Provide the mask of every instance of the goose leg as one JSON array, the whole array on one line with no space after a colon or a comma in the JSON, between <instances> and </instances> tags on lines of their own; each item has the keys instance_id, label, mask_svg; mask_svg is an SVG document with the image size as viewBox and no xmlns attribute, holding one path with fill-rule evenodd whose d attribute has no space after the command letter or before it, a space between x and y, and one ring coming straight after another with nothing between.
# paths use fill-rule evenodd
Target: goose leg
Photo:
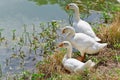
<instances>
[{"instance_id":1,"label":"goose leg","mask_svg":"<svg viewBox=\"0 0 120 80\"><path fill-rule=\"evenodd\" d=\"M81 56L78 56L77 59L82 62L84 61L85 57L84 53L81 53Z\"/></svg>"},{"instance_id":2,"label":"goose leg","mask_svg":"<svg viewBox=\"0 0 120 80\"><path fill-rule=\"evenodd\" d=\"M86 56L78 56L77 59L82 62L84 61L85 57Z\"/></svg>"}]
</instances>

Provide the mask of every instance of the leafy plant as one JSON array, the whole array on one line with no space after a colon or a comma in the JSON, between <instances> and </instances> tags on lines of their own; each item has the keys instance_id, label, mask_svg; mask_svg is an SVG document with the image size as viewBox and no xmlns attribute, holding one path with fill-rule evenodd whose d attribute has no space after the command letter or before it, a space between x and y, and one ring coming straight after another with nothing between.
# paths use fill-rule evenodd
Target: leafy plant
<instances>
[{"instance_id":1,"label":"leafy plant","mask_svg":"<svg viewBox=\"0 0 120 80\"><path fill-rule=\"evenodd\" d=\"M40 24L40 25L42 28L41 27L42 31L43 32L39 33L40 40L41 38L41 43L40 44L44 54L48 54L52 53L56 46L55 46L59 38L59 35L57 31L60 26L57 21L51 21L53 22L48 22L48 26L47 24L48 27L44 26L46 25Z\"/></svg>"},{"instance_id":2,"label":"leafy plant","mask_svg":"<svg viewBox=\"0 0 120 80\"><path fill-rule=\"evenodd\" d=\"M38 74L34 73L33 75L32 73L32 77L31 80L37 80L43 77L44 77L45 74L40 73L42 74Z\"/></svg>"},{"instance_id":3,"label":"leafy plant","mask_svg":"<svg viewBox=\"0 0 120 80\"><path fill-rule=\"evenodd\" d=\"M114 0L108 0L110 1L106 0L89 0L91 1L85 0L80 0L83 2L81 3L85 5L84 9L85 7L86 11L93 10L97 11L101 11L101 12L103 16L100 18L104 19L104 22L107 23L110 21L111 21L112 17L113 19L114 13L115 13L120 11L120 7L119 3L118 3Z\"/></svg>"}]
</instances>

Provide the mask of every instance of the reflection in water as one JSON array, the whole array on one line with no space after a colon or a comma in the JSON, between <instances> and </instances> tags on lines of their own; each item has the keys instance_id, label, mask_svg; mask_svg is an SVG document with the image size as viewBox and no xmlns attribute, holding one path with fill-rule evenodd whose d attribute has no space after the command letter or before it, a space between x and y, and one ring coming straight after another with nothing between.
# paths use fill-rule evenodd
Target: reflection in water
<instances>
[{"instance_id":1,"label":"reflection in water","mask_svg":"<svg viewBox=\"0 0 120 80\"><path fill-rule=\"evenodd\" d=\"M74 3L78 4L81 12L82 10L83 12L83 5L82 5L80 0L43 0L45 1L41 0L28 0L31 1L36 2L36 4L42 6L40 5L44 5L53 4L51 5L56 4L57 4L64 10L65 10L65 6L68 4L73 2Z\"/></svg>"},{"instance_id":2,"label":"reflection in water","mask_svg":"<svg viewBox=\"0 0 120 80\"><path fill-rule=\"evenodd\" d=\"M62 9L65 11L67 12L65 13L69 14L66 16L70 17L69 21L70 19L72 22L71 17L73 14L74 13L68 10L65 10L65 7L67 4L72 3L72 2L77 4L79 8L80 13L80 17L85 20L86 20L91 23L99 23L103 22L103 20L101 21L102 14L99 12L95 11L90 11L93 10L99 10L100 12L101 9L100 7L99 9L99 4L102 4L107 3L103 0L95 0L91 1L83 0L79 1L81 0L43 0L45 1L41 0L30 0L28 1L33 1L34 2L38 5L40 6L44 5L53 4L51 5L56 4L58 4L61 8Z\"/></svg>"},{"instance_id":3,"label":"reflection in water","mask_svg":"<svg viewBox=\"0 0 120 80\"><path fill-rule=\"evenodd\" d=\"M37 5L41 5L54 4L59 4L60 6L64 6L69 3L71 2L78 1L76 0L43 0L45 1L41 0L28 0L31 1L36 2Z\"/></svg>"}]
</instances>

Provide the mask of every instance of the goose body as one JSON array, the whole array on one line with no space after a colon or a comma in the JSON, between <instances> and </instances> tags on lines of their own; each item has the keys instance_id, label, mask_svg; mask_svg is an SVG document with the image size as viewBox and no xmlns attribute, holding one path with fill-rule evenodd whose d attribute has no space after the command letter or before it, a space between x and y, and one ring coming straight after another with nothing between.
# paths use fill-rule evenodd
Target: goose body
<instances>
[{"instance_id":1,"label":"goose body","mask_svg":"<svg viewBox=\"0 0 120 80\"><path fill-rule=\"evenodd\" d=\"M97 42L91 37L83 33L75 33L75 29L74 28L70 26L67 26L62 29L62 33L66 34L66 39L71 42L72 46L77 49L81 52L81 55L84 59L84 55L85 53L90 54L94 54L98 52L102 49L108 44L106 43L101 43Z\"/></svg>"},{"instance_id":2,"label":"goose body","mask_svg":"<svg viewBox=\"0 0 120 80\"><path fill-rule=\"evenodd\" d=\"M88 61L84 63L76 59L72 58L72 46L70 42L68 41L62 41L64 42L60 43L59 47L67 48L67 52L64 57L62 61L62 63L65 69L71 72L71 73L76 72L74 73L79 73L83 71L84 71L84 69L88 68L89 69L93 67L94 67L95 63L90 60L88 60Z\"/></svg>"},{"instance_id":3,"label":"goose body","mask_svg":"<svg viewBox=\"0 0 120 80\"><path fill-rule=\"evenodd\" d=\"M88 35L94 39L96 40L94 41L101 41L101 39L97 37L93 30L92 29L92 28L88 22L87 24L87 22L82 20L82 18L81 20L79 14L80 16L79 11L79 10L78 6L74 3L69 3L71 4L68 4L66 8L69 9L70 9L74 10L75 14L75 21L73 22L73 26L77 34L78 33L83 33Z\"/></svg>"}]
</instances>

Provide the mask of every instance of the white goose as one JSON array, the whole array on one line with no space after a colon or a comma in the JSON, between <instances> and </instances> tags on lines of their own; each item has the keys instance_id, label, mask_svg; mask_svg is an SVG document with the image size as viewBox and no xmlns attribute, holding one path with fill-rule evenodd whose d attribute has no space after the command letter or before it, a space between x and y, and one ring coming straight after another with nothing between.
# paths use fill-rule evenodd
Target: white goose
<instances>
[{"instance_id":1,"label":"white goose","mask_svg":"<svg viewBox=\"0 0 120 80\"><path fill-rule=\"evenodd\" d=\"M80 18L79 14L80 16L79 11L79 10L78 6L74 3L71 3L67 5L66 8L66 9L70 9L74 10L75 14L75 21L73 23L73 27L74 27L76 32L78 33L81 32L79 33L84 33L90 36L96 40L94 41L101 41L101 39L97 37L93 30L92 29L90 25L90 24L85 21L84 21L81 19Z\"/></svg>"},{"instance_id":2,"label":"white goose","mask_svg":"<svg viewBox=\"0 0 120 80\"><path fill-rule=\"evenodd\" d=\"M75 33L75 29L74 28L70 26L67 26L62 29L62 33L66 35L66 39L71 42L72 46L77 49L81 52L81 61L85 60L84 59L84 55L85 53L90 54L94 54L98 52L102 49L108 44L106 43L102 43L102 44L95 41L94 39L87 35L83 33Z\"/></svg>"},{"instance_id":3,"label":"white goose","mask_svg":"<svg viewBox=\"0 0 120 80\"><path fill-rule=\"evenodd\" d=\"M83 71L85 70L83 69L87 69L85 68L89 69L95 66L95 63L90 60L88 60L88 61L84 63L76 59L72 58L72 46L70 42L68 41L64 41L60 43L59 46L60 47L66 48L67 50L67 52L64 57L62 61L62 63L65 69L71 72L71 73L75 72L73 73L79 73Z\"/></svg>"}]
</instances>

